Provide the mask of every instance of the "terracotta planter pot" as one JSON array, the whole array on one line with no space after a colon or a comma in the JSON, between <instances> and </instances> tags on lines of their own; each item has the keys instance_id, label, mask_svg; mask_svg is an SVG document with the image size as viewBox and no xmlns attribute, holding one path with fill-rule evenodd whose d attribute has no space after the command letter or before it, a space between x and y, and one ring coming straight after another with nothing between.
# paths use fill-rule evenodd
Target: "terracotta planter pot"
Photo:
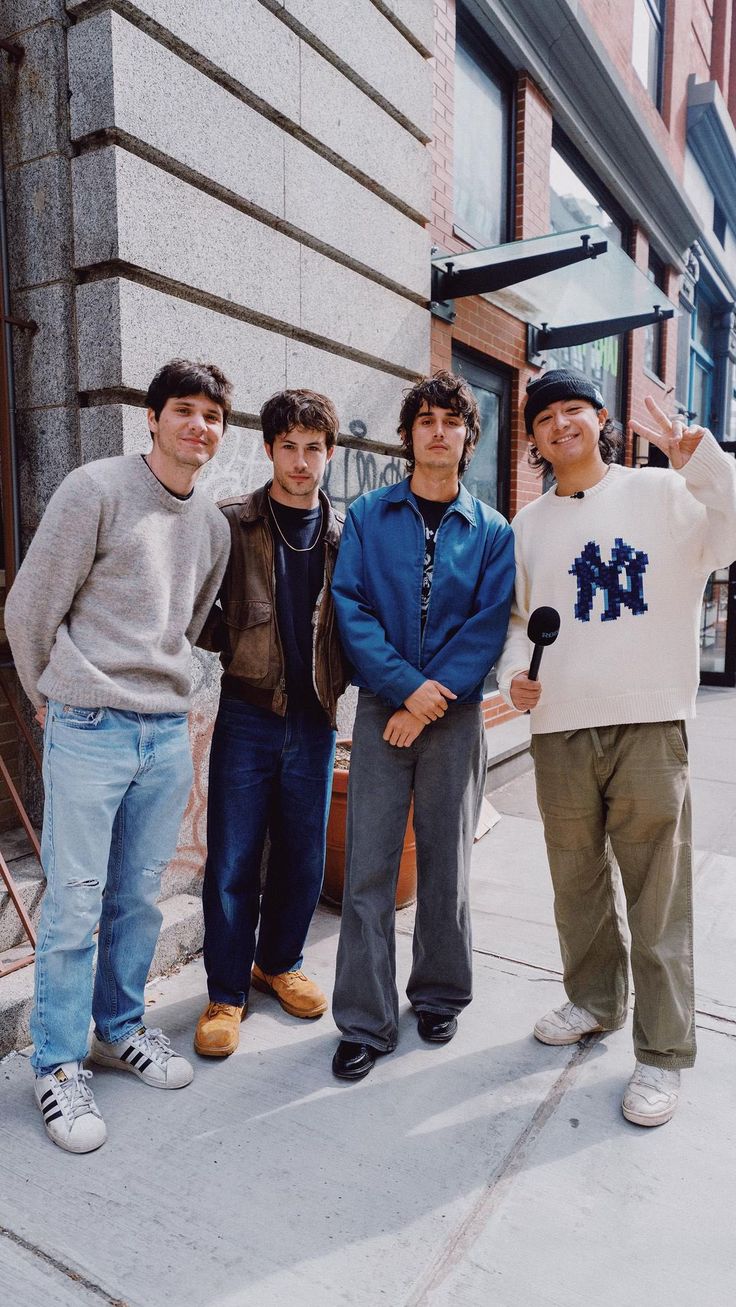
<instances>
[{"instance_id":1,"label":"terracotta planter pot","mask_svg":"<svg viewBox=\"0 0 736 1307\"><path fill-rule=\"evenodd\" d=\"M333 775L332 799L328 821L325 872L322 894L323 899L332 906L341 907L344 884L348 769L335 768ZM409 814L400 866L396 898L396 907L405 907L416 899L416 849L413 825L413 802Z\"/></svg>"}]
</instances>

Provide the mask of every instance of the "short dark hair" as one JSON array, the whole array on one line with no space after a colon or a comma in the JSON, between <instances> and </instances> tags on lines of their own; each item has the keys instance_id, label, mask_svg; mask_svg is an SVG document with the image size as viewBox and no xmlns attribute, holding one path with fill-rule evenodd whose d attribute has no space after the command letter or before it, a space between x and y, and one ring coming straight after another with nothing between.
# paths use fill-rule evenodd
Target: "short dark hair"
<instances>
[{"instance_id":1,"label":"short dark hair","mask_svg":"<svg viewBox=\"0 0 736 1307\"><path fill-rule=\"evenodd\" d=\"M623 443L622 437L611 419L607 418L600 432L599 441L600 454L604 463L609 464L616 462ZM533 437L528 437L529 441L528 454L528 462L532 468L539 469L541 477L547 474L555 475L552 464L540 454L534 442Z\"/></svg>"},{"instance_id":2,"label":"short dark hair","mask_svg":"<svg viewBox=\"0 0 736 1307\"><path fill-rule=\"evenodd\" d=\"M271 448L277 435L286 435L297 426L324 433L327 450L335 445L339 429L339 419L333 402L326 395L307 389L286 389L272 395L261 408L260 415L264 441Z\"/></svg>"},{"instance_id":3,"label":"short dark hair","mask_svg":"<svg viewBox=\"0 0 736 1307\"><path fill-rule=\"evenodd\" d=\"M169 361L159 369L150 383L146 396L146 407L152 409L157 422L168 399L203 394L223 410L223 429L226 425L232 409L232 383L217 365L207 362L197 362L178 358Z\"/></svg>"},{"instance_id":4,"label":"short dark hair","mask_svg":"<svg viewBox=\"0 0 736 1307\"><path fill-rule=\"evenodd\" d=\"M461 477L466 470L481 434L479 408L474 394L466 379L447 370L439 370L431 376L424 377L406 392L401 407L397 432L404 448L409 474L413 473L415 466L412 438L413 424L423 405L442 408L458 414L464 419L467 434L457 474Z\"/></svg>"}]
</instances>

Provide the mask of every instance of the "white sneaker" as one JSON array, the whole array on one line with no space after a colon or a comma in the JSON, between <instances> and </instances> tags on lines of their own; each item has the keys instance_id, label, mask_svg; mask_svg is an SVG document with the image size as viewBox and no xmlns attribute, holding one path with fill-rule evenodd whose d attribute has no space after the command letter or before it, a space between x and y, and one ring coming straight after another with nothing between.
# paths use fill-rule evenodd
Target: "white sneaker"
<instances>
[{"instance_id":1,"label":"white sneaker","mask_svg":"<svg viewBox=\"0 0 736 1307\"><path fill-rule=\"evenodd\" d=\"M105 1043L93 1033L89 1056L91 1060L102 1066L121 1068L133 1073L149 1086L167 1089L177 1089L187 1085L193 1080L194 1072L190 1063L171 1049L169 1040L160 1029L147 1029L143 1026L117 1043Z\"/></svg>"},{"instance_id":2,"label":"white sneaker","mask_svg":"<svg viewBox=\"0 0 736 1307\"><path fill-rule=\"evenodd\" d=\"M534 1035L540 1042L550 1045L569 1045L577 1042L586 1035L599 1032L603 1029L595 1017L583 1008L567 1002L560 1008L549 1012L538 1020L534 1028Z\"/></svg>"},{"instance_id":3,"label":"white sneaker","mask_svg":"<svg viewBox=\"0 0 736 1307\"><path fill-rule=\"evenodd\" d=\"M61 1148L74 1153L86 1153L99 1148L107 1138L106 1127L87 1082L93 1074L82 1067L81 1063L73 1061L62 1064L49 1074L36 1077L34 1087L35 1100L43 1116L45 1129L50 1139Z\"/></svg>"},{"instance_id":4,"label":"white sneaker","mask_svg":"<svg viewBox=\"0 0 736 1307\"><path fill-rule=\"evenodd\" d=\"M631 1122L646 1127L658 1126L669 1121L677 1108L680 1083L680 1071L650 1066L637 1061L634 1072L628 1083L622 1102L623 1115Z\"/></svg>"}]
</instances>

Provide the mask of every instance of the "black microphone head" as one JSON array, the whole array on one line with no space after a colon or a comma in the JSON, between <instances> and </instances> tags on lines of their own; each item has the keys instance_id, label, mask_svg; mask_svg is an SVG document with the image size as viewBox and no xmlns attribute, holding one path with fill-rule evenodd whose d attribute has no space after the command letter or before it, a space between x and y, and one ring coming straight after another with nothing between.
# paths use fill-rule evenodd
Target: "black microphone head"
<instances>
[{"instance_id":1,"label":"black microphone head","mask_svg":"<svg viewBox=\"0 0 736 1307\"><path fill-rule=\"evenodd\" d=\"M527 629L528 638L535 645L547 646L553 644L558 635L560 626L560 613L552 607L539 607L532 612L529 619Z\"/></svg>"}]
</instances>

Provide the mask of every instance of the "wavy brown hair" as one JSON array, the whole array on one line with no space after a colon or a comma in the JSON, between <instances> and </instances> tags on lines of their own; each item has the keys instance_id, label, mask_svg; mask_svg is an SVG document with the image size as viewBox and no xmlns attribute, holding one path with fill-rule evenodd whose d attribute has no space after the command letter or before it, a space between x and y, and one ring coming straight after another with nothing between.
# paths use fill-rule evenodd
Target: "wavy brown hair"
<instances>
[{"instance_id":1,"label":"wavy brown hair","mask_svg":"<svg viewBox=\"0 0 736 1307\"><path fill-rule=\"evenodd\" d=\"M327 450L335 445L339 429L339 420L334 404L327 396L308 389L288 389L276 393L267 400L261 409L260 414L264 442L271 448L277 435L285 436L297 426L324 433Z\"/></svg>"},{"instance_id":2,"label":"wavy brown hair","mask_svg":"<svg viewBox=\"0 0 736 1307\"><path fill-rule=\"evenodd\" d=\"M466 470L481 434L479 409L472 390L465 378L442 369L432 376L424 377L405 393L400 412L397 430L406 456L409 474L413 473L415 465L411 431L415 420L424 404L445 409L462 417L466 427L466 438L458 470L458 477L462 476Z\"/></svg>"}]
</instances>

